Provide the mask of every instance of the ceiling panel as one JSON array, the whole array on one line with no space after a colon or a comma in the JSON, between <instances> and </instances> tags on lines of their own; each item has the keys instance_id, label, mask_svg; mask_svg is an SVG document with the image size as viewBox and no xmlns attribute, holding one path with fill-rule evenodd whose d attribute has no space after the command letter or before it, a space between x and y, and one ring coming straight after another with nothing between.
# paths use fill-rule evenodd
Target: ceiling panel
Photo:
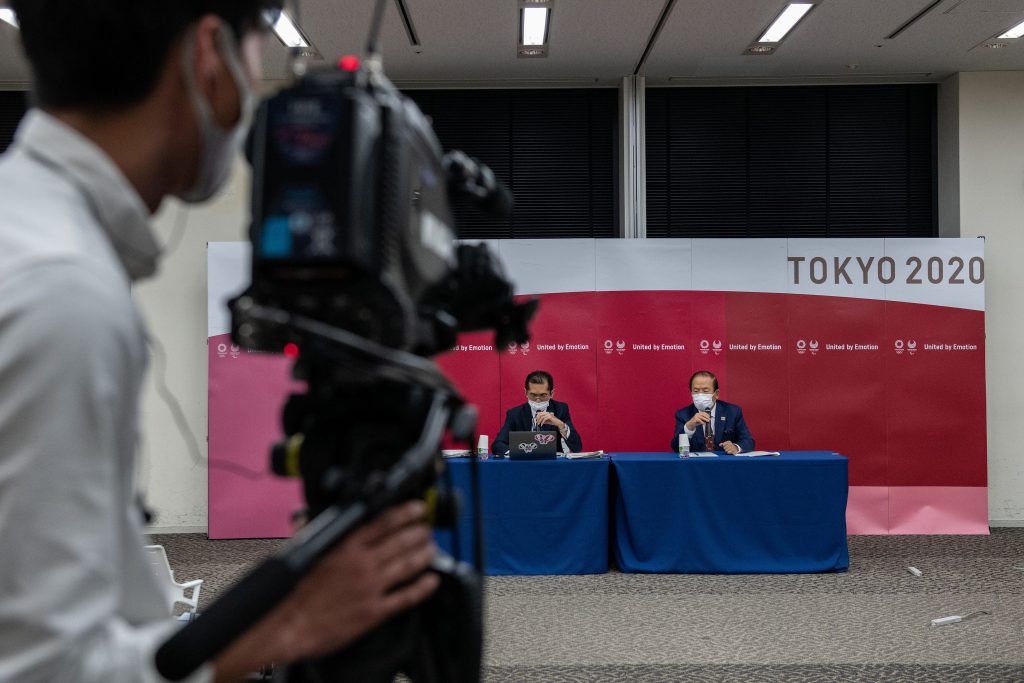
<instances>
[{"instance_id":1,"label":"ceiling panel","mask_svg":"<svg viewBox=\"0 0 1024 683\"><path fill-rule=\"evenodd\" d=\"M388 3L383 34L383 53L386 72L396 81L468 81L577 80L582 82L606 79L616 82L624 73L631 73L642 52L662 6L661 0L632 0L625 2L582 0L555 0L551 19L549 56L541 59L517 58L518 4L515 0L488 1L470 0L407 0L407 6L421 43L419 50L410 46L393 1ZM369 3L361 3L359 12L347 9L357 3L304 2L303 25L321 52L328 58L363 48L369 21Z\"/></svg>"},{"instance_id":2,"label":"ceiling panel","mask_svg":"<svg viewBox=\"0 0 1024 683\"><path fill-rule=\"evenodd\" d=\"M808 77L869 79L887 76L896 80L936 80L956 71L1024 69L1024 41L1015 41L1003 50L975 49L982 42L1008 27L1006 16L991 13L945 14L942 2L891 40L885 38L929 5L932 0L823 0L791 33L772 56L742 55L743 51L775 17L784 3L770 0L731 0L729 11L704 12L694 2L678 3L647 63L646 75L653 80L692 78L727 80L749 78L799 79Z\"/></svg>"},{"instance_id":3,"label":"ceiling panel","mask_svg":"<svg viewBox=\"0 0 1024 683\"><path fill-rule=\"evenodd\" d=\"M1024 17L1024 0L943 0L891 40L885 38L935 0L822 0L771 57L745 56L743 52L785 5L785 0L677 0L642 70L649 84L876 81L935 81L957 71L1024 70L1024 39L1013 40L1000 50L979 47ZM415 49L407 40L394 0L388 0L382 36L386 73L401 86L614 85L635 69L667 0L554 0L549 57L540 59L517 59L518 0L406 0L422 45ZM301 0L301 24L330 64L342 54L363 52L373 4L367 0ZM0 87L23 87L29 78L14 28L0 23ZM272 81L287 76L286 51L273 39L265 52L264 75Z\"/></svg>"}]
</instances>

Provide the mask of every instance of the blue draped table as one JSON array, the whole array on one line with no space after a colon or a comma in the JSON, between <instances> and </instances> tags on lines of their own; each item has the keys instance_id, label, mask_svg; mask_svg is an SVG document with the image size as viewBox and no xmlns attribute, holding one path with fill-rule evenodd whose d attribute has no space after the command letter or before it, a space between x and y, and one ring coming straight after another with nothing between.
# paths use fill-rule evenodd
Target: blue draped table
<instances>
[{"instance_id":1,"label":"blue draped table","mask_svg":"<svg viewBox=\"0 0 1024 683\"><path fill-rule=\"evenodd\" d=\"M609 459L580 460L510 461L503 458L478 461L481 506L483 513L484 572L489 575L532 575L604 573L609 567ZM457 458L447 460L453 487L460 491L462 502L457 531L458 559L471 561L473 552L473 517L469 459ZM450 530L435 533L438 545L451 553L455 544Z\"/></svg>"},{"instance_id":2,"label":"blue draped table","mask_svg":"<svg viewBox=\"0 0 1024 683\"><path fill-rule=\"evenodd\" d=\"M805 451L756 458L721 455L715 458L682 458L670 453L612 453L615 536L612 543L619 569L626 572L679 573L792 573L845 571L849 566L845 519L848 485L847 458L834 453Z\"/></svg>"}]
</instances>

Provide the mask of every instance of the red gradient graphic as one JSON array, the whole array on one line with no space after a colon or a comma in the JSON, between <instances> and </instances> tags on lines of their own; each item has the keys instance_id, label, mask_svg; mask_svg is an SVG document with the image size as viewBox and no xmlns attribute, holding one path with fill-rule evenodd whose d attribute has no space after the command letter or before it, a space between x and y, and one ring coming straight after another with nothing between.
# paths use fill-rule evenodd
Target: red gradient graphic
<instances>
[{"instance_id":1,"label":"red gradient graphic","mask_svg":"<svg viewBox=\"0 0 1024 683\"><path fill-rule=\"evenodd\" d=\"M494 347L494 332L475 332L460 334L455 349L440 355L437 359L438 365L467 401L478 409L478 430L487 435L486 426L495 423L499 418L500 404L497 389L499 385L499 352ZM443 448L475 448L476 444L455 444L446 437ZM492 439L494 431L488 434Z\"/></svg>"},{"instance_id":2,"label":"red gradient graphic","mask_svg":"<svg viewBox=\"0 0 1024 683\"><path fill-rule=\"evenodd\" d=\"M783 294L670 291L618 291L542 295L529 346L497 351L477 348L493 344L493 332L461 335L458 349L439 356L438 363L480 412L479 431L494 439L507 409L524 402L523 379L530 370L544 369L556 376L555 398L568 403L586 450L667 451L673 432L675 411L690 402L687 381L694 369L710 369L719 376L722 399L740 405L760 450L832 450L850 458L849 530L855 533L982 533L987 524L984 333L984 312L868 299ZM267 474L267 447L278 438L280 406L290 386L283 358L217 351L227 335L210 339L210 449L212 465L210 475L210 535L214 538L287 535L288 515L298 503L298 486Z\"/></svg>"},{"instance_id":3,"label":"red gradient graphic","mask_svg":"<svg viewBox=\"0 0 1024 683\"><path fill-rule=\"evenodd\" d=\"M982 487L987 486L987 463L984 313L933 306L885 302L884 407L887 419L886 442L890 455L888 484L898 486L959 486ZM930 348L942 344L942 350Z\"/></svg>"},{"instance_id":4,"label":"red gradient graphic","mask_svg":"<svg viewBox=\"0 0 1024 683\"><path fill-rule=\"evenodd\" d=\"M791 448L798 450L826 449L841 453L849 458L850 485L874 485L887 483L886 413L884 407L883 351L881 341L884 325L884 302L830 297L789 297L789 337L787 346L790 380L789 430ZM807 346L799 348L801 340Z\"/></svg>"},{"instance_id":5,"label":"red gradient graphic","mask_svg":"<svg viewBox=\"0 0 1024 683\"><path fill-rule=\"evenodd\" d=\"M721 400L733 403L739 403L738 398L730 393L729 385L728 352L729 341L727 333L726 314L726 303L729 295L719 292L689 292L693 304L690 321L673 321L669 324L685 327L688 323L691 340L691 346L694 350L693 361L693 370L708 370L714 373L719 382ZM687 387L682 399L673 411L690 403ZM662 296L667 293L657 292L657 296Z\"/></svg>"},{"instance_id":6,"label":"red gradient graphic","mask_svg":"<svg viewBox=\"0 0 1024 683\"><path fill-rule=\"evenodd\" d=\"M720 382L721 399L741 405L745 419L755 439L755 448L762 450L783 450L794 448L790 441L789 401L792 386L789 369L788 323L789 311L786 296L755 294L729 293L726 300L727 334L730 346L728 353L729 383Z\"/></svg>"},{"instance_id":7,"label":"red gradient graphic","mask_svg":"<svg viewBox=\"0 0 1024 683\"><path fill-rule=\"evenodd\" d=\"M588 445L608 451L667 451L673 436L675 410L690 402L687 382L693 371L693 342L689 326L692 315L691 294L687 292L606 292L599 295L597 311L599 326L597 358L599 432L592 435Z\"/></svg>"}]
</instances>

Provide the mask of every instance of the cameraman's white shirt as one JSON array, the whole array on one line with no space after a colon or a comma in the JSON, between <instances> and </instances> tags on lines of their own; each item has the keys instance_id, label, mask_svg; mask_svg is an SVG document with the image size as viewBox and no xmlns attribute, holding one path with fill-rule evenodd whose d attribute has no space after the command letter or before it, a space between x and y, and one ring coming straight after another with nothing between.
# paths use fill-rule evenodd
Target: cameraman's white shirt
<instances>
[{"instance_id":1,"label":"cameraman's white shirt","mask_svg":"<svg viewBox=\"0 0 1024 683\"><path fill-rule=\"evenodd\" d=\"M153 652L176 626L148 566L143 547L143 529L133 490L138 399L146 364L145 328L130 296L130 281L153 273L159 249L150 230L146 206L112 161L89 141L47 114L32 110L19 129L15 144L0 160L0 682L132 683L162 681L153 668ZM209 680L212 671L206 666L194 680Z\"/></svg>"}]
</instances>

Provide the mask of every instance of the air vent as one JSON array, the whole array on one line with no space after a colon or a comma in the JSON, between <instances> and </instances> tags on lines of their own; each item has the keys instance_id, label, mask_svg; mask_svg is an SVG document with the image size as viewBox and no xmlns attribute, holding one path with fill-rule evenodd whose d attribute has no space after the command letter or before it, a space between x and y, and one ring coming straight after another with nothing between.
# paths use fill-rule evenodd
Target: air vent
<instances>
[{"instance_id":1,"label":"air vent","mask_svg":"<svg viewBox=\"0 0 1024 683\"><path fill-rule=\"evenodd\" d=\"M945 10L943 14L1024 14L1024 0L958 0Z\"/></svg>"},{"instance_id":2,"label":"air vent","mask_svg":"<svg viewBox=\"0 0 1024 683\"><path fill-rule=\"evenodd\" d=\"M395 0L398 11L410 45L415 48L420 48L420 43L417 33L412 20L411 13L408 8L406 0Z\"/></svg>"},{"instance_id":3,"label":"air vent","mask_svg":"<svg viewBox=\"0 0 1024 683\"><path fill-rule=\"evenodd\" d=\"M640 58L633 71L633 75L639 75L641 70L644 66L663 28L665 23L675 4L676 0L666 0L658 19L650 35L644 50Z\"/></svg>"},{"instance_id":4,"label":"air vent","mask_svg":"<svg viewBox=\"0 0 1024 683\"><path fill-rule=\"evenodd\" d=\"M934 0L891 33L885 37L888 41L894 39L946 0Z\"/></svg>"}]
</instances>

